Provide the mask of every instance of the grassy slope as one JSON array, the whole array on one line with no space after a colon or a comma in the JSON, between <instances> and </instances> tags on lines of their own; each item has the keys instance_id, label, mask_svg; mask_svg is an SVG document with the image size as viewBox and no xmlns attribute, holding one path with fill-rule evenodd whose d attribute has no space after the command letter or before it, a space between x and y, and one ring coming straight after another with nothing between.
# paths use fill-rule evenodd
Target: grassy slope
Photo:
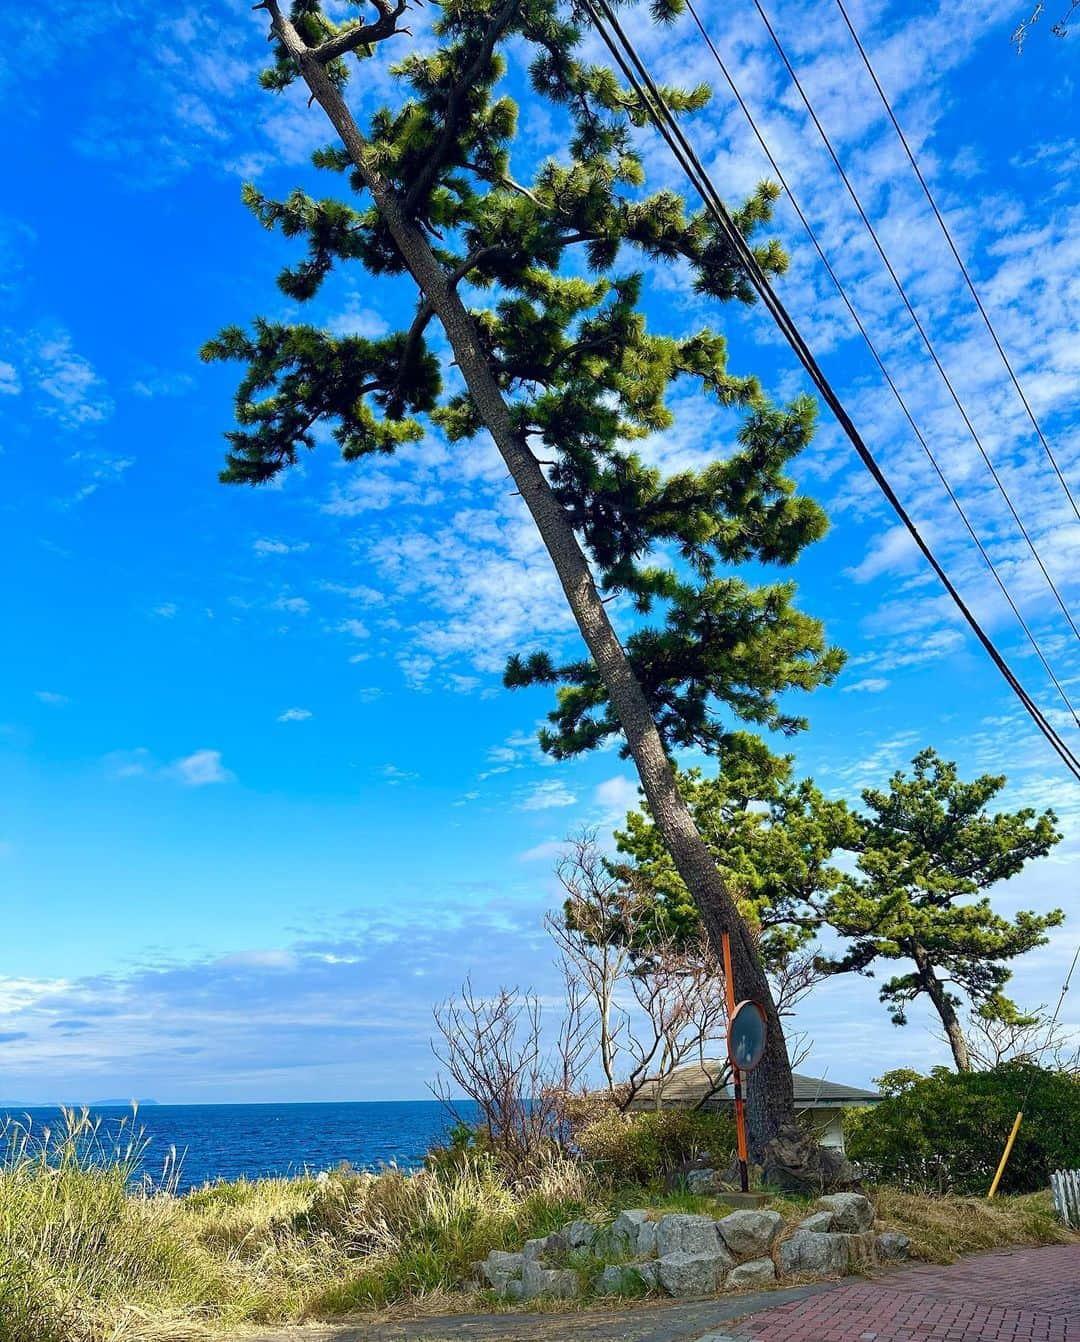
<instances>
[{"instance_id":1,"label":"grassy slope","mask_svg":"<svg viewBox=\"0 0 1080 1342\"><path fill-rule=\"evenodd\" d=\"M493 1248L517 1248L528 1237L548 1232L578 1215L609 1217L621 1206L664 1204L681 1210L715 1211L715 1203L689 1196L662 1198L646 1189L605 1189L580 1164L556 1162L526 1189L511 1190L488 1168L469 1168L452 1176L384 1174L218 1184L183 1197L126 1193L134 1152L90 1153L94 1143L54 1138L44 1151L25 1146L0 1166L0 1342L99 1342L104 1339L196 1338L243 1322L287 1320L404 1305L415 1309L468 1303L461 1293L472 1263ZM1047 1195L996 1201L920 1197L881 1188L877 1199L883 1223L912 1235L918 1257L947 1262L960 1253L1007 1244L1056 1242L1068 1236L1054 1220ZM804 1214L807 1205L791 1199L777 1204L791 1220Z\"/></svg>"}]
</instances>

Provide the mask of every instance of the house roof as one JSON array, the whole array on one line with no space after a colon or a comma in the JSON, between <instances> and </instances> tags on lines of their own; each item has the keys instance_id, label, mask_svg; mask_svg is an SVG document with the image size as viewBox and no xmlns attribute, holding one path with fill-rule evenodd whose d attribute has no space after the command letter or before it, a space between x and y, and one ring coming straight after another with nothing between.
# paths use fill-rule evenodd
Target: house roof
<instances>
[{"instance_id":1,"label":"house roof","mask_svg":"<svg viewBox=\"0 0 1080 1342\"><path fill-rule=\"evenodd\" d=\"M877 1103L882 1097L880 1093L825 1079L793 1074L794 1101L797 1108L827 1108L868 1106ZM661 1103L676 1106L701 1104L703 1095L712 1089L723 1075L727 1066L726 1060L708 1059L676 1069L664 1083ZM646 1081L636 1098L636 1107L655 1102L657 1080ZM705 1101L710 1107L734 1102L730 1085L724 1085Z\"/></svg>"}]
</instances>

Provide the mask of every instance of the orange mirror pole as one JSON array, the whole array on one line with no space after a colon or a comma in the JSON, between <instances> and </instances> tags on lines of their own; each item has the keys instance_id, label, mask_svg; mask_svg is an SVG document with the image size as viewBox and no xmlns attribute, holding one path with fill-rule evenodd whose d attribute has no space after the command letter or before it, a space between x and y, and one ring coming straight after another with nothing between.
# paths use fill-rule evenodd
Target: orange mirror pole
<instances>
[{"instance_id":1,"label":"orange mirror pole","mask_svg":"<svg viewBox=\"0 0 1080 1342\"><path fill-rule=\"evenodd\" d=\"M729 1058L731 1062L733 1079L733 1088L736 1122L738 1155L741 1189L744 1193L749 1191L749 1184L745 1113L740 1071L731 1055L730 1040L729 1036ZM722 932L722 940L725 984L729 1029L735 1013L735 997L732 972L730 937L727 932Z\"/></svg>"}]
</instances>

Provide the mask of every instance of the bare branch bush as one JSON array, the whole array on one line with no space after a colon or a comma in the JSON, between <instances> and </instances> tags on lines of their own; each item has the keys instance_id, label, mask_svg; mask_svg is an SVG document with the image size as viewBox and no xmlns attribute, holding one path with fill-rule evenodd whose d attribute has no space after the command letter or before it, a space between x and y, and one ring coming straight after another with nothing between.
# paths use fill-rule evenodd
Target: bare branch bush
<instances>
[{"instance_id":1,"label":"bare branch bush","mask_svg":"<svg viewBox=\"0 0 1080 1342\"><path fill-rule=\"evenodd\" d=\"M1080 1072L1080 1034L1058 1021L1051 1020L1043 1003L1029 1013L1010 1020L983 1016L975 1011L970 1015L965 1033L971 1064L977 1070L991 1070L1006 1063L1027 1063L1057 1071L1073 1073ZM944 1033L934 1035L947 1043Z\"/></svg>"},{"instance_id":2,"label":"bare branch bush","mask_svg":"<svg viewBox=\"0 0 1080 1342\"><path fill-rule=\"evenodd\" d=\"M568 992L580 992L591 1001L593 1020L598 1031L597 1050L610 1102L623 1111L644 1095L659 1107L672 1072L695 1059L704 1064L709 1048L722 1038L726 1017L723 974L704 938L686 947L650 935L647 954L642 954L638 936L651 912L647 898L633 886L631 874L606 862L592 829L571 836L568 851L555 870L567 896L561 913L547 916L546 925L559 951ZM705 1101L727 1082L727 1068L720 1068Z\"/></svg>"},{"instance_id":3,"label":"bare branch bush","mask_svg":"<svg viewBox=\"0 0 1080 1342\"><path fill-rule=\"evenodd\" d=\"M555 1042L547 1045L541 999L517 988L500 988L493 997L479 996L467 979L459 995L434 1008L434 1018L439 1037L431 1045L446 1074L438 1077L432 1089L458 1124L479 1128L504 1169L515 1179L536 1171L566 1140L566 1097L576 1092L592 1056L595 1027L585 994L576 985L568 993ZM474 1103L474 1114L462 1106L459 1095Z\"/></svg>"}]
</instances>

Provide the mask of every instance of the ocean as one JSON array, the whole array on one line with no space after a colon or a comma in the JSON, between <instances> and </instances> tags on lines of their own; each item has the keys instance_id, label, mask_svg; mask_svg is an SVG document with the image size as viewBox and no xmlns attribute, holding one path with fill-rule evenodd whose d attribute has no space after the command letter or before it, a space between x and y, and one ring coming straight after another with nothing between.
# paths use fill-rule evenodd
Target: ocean
<instances>
[{"instance_id":1,"label":"ocean","mask_svg":"<svg viewBox=\"0 0 1080 1342\"><path fill-rule=\"evenodd\" d=\"M268 1104L146 1105L138 1110L138 1125L149 1139L143 1169L154 1180L160 1176L164 1159L174 1146L181 1163L179 1188L182 1192L213 1180L293 1175L330 1169L343 1162L371 1170L392 1163L411 1169L419 1165L430 1146L444 1135L451 1122L444 1107L435 1100L409 1101ZM35 1128L56 1126L60 1116L57 1108L4 1109L11 1119L24 1122L28 1114ZM112 1131L131 1108L95 1105L91 1112L102 1117L104 1129Z\"/></svg>"}]
</instances>

